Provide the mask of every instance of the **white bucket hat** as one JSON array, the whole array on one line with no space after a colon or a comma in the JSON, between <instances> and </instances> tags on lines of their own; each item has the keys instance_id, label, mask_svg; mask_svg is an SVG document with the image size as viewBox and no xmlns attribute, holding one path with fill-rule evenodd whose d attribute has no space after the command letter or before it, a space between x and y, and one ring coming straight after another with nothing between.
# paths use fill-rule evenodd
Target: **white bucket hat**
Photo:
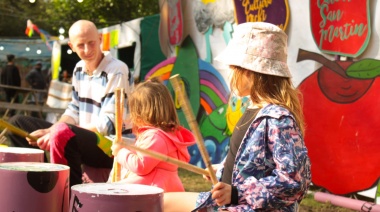
<instances>
[{"instance_id":1,"label":"white bucket hat","mask_svg":"<svg viewBox=\"0 0 380 212\"><path fill-rule=\"evenodd\" d=\"M214 59L228 65L235 65L246 69L264 74L291 78L291 74L287 65L287 36L283 30L273 24L262 22L247 22L237 25L234 29L233 37L230 41L225 49Z\"/></svg>"}]
</instances>

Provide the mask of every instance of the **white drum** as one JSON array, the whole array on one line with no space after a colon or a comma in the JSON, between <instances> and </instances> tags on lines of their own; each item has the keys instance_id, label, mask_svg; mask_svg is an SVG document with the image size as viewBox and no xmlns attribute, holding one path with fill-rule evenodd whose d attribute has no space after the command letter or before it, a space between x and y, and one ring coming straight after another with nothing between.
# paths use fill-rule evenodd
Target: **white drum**
<instances>
[{"instance_id":1,"label":"white drum","mask_svg":"<svg viewBox=\"0 0 380 212\"><path fill-rule=\"evenodd\" d=\"M40 149L29 148L15 147L0 147L0 163L5 162L44 162L44 151Z\"/></svg>"},{"instance_id":2,"label":"white drum","mask_svg":"<svg viewBox=\"0 0 380 212\"><path fill-rule=\"evenodd\" d=\"M72 186L71 191L70 206L69 211L76 212L107 212L111 211L152 212L159 212L163 211L163 196L164 192L163 189L157 187L137 184L107 183L91 183L87 184L81 184Z\"/></svg>"},{"instance_id":3,"label":"white drum","mask_svg":"<svg viewBox=\"0 0 380 212\"><path fill-rule=\"evenodd\" d=\"M0 201L1 208L0 211L27 211L50 212L67 212L69 207L69 166L47 163L23 162L8 162L6 163L0 163L0 192L1 196Z\"/></svg>"}]
</instances>

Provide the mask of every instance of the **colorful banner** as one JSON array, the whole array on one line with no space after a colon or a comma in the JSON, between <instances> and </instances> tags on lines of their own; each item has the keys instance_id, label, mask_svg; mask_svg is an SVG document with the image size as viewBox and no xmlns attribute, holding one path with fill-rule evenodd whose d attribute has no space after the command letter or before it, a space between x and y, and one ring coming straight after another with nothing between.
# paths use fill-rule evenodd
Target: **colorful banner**
<instances>
[{"instance_id":1,"label":"colorful banner","mask_svg":"<svg viewBox=\"0 0 380 212\"><path fill-rule=\"evenodd\" d=\"M104 33L102 35L102 51L109 51L110 49L110 33L108 32Z\"/></svg>"},{"instance_id":2,"label":"colorful banner","mask_svg":"<svg viewBox=\"0 0 380 212\"><path fill-rule=\"evenodd\" d=\"M181 2L180 0L168 0L168 14L169 12L168 20L169 40L171 45L178 45L181 43L183 35L183 26Z\"/></svg>"},{"instance_id":3,"label":"colorful banner","mask_svg":"<svg viewBox=\"0 0 380 212\"><path fill-rule=\"evenodd\" d=\"M119 30L112 30L110 33L110 48L114 48L118 46L119 42Z\"/></svg>"},{"instance_id":4,"label":"colorful banner","mask_svg":"<svg viewBox=\"0 0 380 212\"><path fill-rule=\"evenodd\" d=\"M235 10L235 20L238 24L246 22L266 22L274 24L280 27L281 29L285 30L288 24L289 20L289 8L287 0L275 0L277 1L271 0L234 0Z\"/></svg>"},{"instance_id":5,"label":"colorful banner","mask_svg":"<svg viewBox=\"0 0 380 212\"><path fill-rule=\"evenodd\" d=\"M49 50L53 49L52 48L50 43L49 42L49 41L54 40L58 40L58 37L54 36L52 36L46 31L42 29L38 28L38 26L34 24L31 20L28 19L27 22L27 26L25 30L25 34L29 37L32 37L34 33L35 32L39 34L41 38L45 43Z\"/></svg>"},{"instance_id":6,"label":"colorful banner","mask_svg":"<svg viewBox=\"0 0 380 212\"><path fill-rule=\"evenodd\" d=\"M370 19L369 0L332 1L310 0L310 10L311 28L315 43L321 51L327 53L352 57L358 57L366 48L369 41L371 32Z\"/></svg>"}]
</instances>

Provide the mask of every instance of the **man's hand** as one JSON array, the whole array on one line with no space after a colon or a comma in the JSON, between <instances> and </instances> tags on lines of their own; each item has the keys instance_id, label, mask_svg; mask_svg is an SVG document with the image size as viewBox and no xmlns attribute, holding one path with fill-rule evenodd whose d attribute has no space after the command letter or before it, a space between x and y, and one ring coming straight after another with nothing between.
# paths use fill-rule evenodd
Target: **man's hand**
<instances>
[{"instance_id":1,"label":"man's hand","mask_svg":"<svg viewBox=\"0 0 380 212\"><path fill-rule=\"evenodd\" d=\"M50 151L50 145L49 141L50 135L50 129L39 129L41 130L37 130L29 134L32 136L38 138L37 143L36 141L32 141L30 138L26 138L30 145L37 145L40 149Z\"/></svg>"},{"instance_id":2,"label":"man's hand","mask_svg":"<svg viewBox=\"0 0 380 212\"><path fill-rule=\"evenodd\" d=\"M226 184L222 182L218 182L218 183L214 185L213 189L211 191L212 195L212 199L214 199L215 203L219 206L221 206L226 205L231 203L231 194L232 186L228 184Z\"/></svg>"}]
</instances>

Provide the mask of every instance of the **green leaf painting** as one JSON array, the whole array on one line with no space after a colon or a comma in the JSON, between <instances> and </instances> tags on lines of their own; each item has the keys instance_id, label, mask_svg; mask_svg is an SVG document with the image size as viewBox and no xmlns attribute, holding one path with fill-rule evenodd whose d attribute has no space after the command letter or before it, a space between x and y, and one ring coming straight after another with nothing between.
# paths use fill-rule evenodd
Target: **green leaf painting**
<instances>
[{"instance_id":1,"label":"green leaf painting","mask_svg":"<svg viewBox=\"0 0 380 212\"><path fill-rule=\"evenodd\" d=\"M371 79L376 77L380 75L380 60L379 60L368 58L355 62L347 68L346 73L349 77L360 79Z\"/></svg>"}]
</instances>

